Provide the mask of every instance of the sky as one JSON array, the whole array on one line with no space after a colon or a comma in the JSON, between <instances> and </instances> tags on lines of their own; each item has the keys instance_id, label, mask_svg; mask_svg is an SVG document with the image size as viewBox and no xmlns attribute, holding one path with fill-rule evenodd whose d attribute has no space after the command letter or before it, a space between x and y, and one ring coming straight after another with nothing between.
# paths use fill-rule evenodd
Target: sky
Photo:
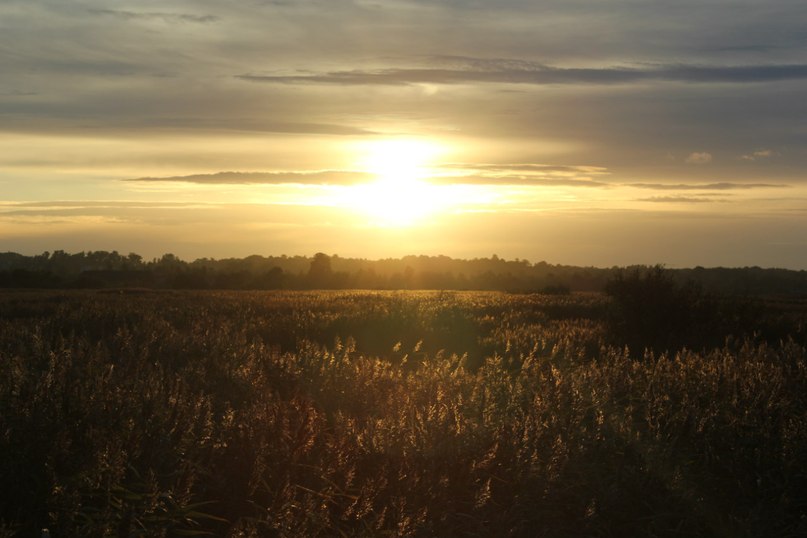
<instances>
[{"instance_id":1,"label":"sky","mask_svg":"<svg viewBox=\"0 0 807 538\"><path fill-rule=\"evenodd\" d=\"M807 2L798 0L195 0L0 0L0 252L115 250L151 258L170 252L184 259L325 253L373 259L418 254L504 258L601 267L663 263L670 267L753 266L807 269Z\"/></svg>"}]
</instances>

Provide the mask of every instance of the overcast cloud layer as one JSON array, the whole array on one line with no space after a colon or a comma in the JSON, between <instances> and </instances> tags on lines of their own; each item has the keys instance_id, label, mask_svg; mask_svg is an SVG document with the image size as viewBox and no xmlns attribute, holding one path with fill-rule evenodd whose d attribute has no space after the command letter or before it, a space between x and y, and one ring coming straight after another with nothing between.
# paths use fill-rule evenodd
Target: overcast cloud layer
<instances>
[{"instance_id":1,"label":"overcast cloud layer","mask_svg":"<svg viewBox=\"0 0 807 538\"><path fill-rule=\"evenodd\" d=\"M658 211L730 213L738 230L756 225L723 207L741 207L755 218L776 219L782 229L797 230L805 215L798 211L807 181L807 7L805 0L608 0L264 0L224 1L6 0L0 2L0 200L45 203L55 200L129 200L185 203L187 197L207 196L162 187L173 182L200 189L218 185L350 185L368 179L339 148L382 136L431 138L449 141L460 148L435 167L433 183L566 189L591 195L566 194L568 216L605 206L656 215ZM759 259L759 265L782 263L807 267L807 247L788 239L780 261ZM17 231L0 233L0 242L25 243ZM544 258L538 251L525 251L520 257ZM778 207L769 196L783 193ZM759 253L777 251L759 244Z\"/></svg>"},{"instance_id":2,"label":"overcast cloud layer","mask_svg":"<svg viewBox=\"0 0 807 538\"><path fill-rule=\"evenodd\" d=\"M396 129L403 118L419 129L448 128L480 136L485 128L494 134L551 135L585 142L595 150L626 153L625 143L639 144L636 132L659 132L633 151L703 151L725 149L741 156L766 148L801 162L804 133L807 43L807 4L800 0L748 1L713 0L666 3L651 1L541 1L456 2L322 0L215 2L209 0L145 2L37 0L0 3L0 111L3 130L35 132L177 128L199 131L238 129L285 133L354 134L382 128ZM398 90L372 90L372 86L415 86ZM738 136L737 127L755 131Z\"/></svg>"}]
</instances>

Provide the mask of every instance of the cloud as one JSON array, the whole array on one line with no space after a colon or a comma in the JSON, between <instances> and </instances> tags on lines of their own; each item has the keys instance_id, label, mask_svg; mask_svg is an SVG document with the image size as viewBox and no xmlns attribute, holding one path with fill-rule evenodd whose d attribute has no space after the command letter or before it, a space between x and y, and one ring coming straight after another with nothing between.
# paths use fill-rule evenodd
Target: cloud
<instances>
[{"instance_id":1,"label":"cloud","mask_svg":"<svg viewBox=\"0 0 807 538\"><path fill-rule=\"evenodd\" d=\"M635 199L638 201L643 202L664 203L701 203L724 202L728 200L697 197L675 196L654 196L652 197Z\"/></svg>"},{"instance_id":2,"label":"cloud","mask_svg":"<svg viewBox=\"0 0 807 538\"><path fill-rule=\"evenodd\" d=\"M237 170L298 171L353 167L326 148L353 143L343 137L396 134L435 139L458 148L451 159L523 162L606 163L615 173L534 165L497 171L492 165L453 173L469 182L522 185L555 182L586 186L642 181L804 183L807 179L793 174L807 163L803 145L805 101L804 11L795 0L757 3L741 0L743 9L726 10L724 0L691 3L626 2L438 0L251 0L247 2L179 1L134 3L82 0L78 2L9 0L0 3L0 93L5 173L52 175L77 172L96 177L129 178ZM688 168L700 177L674 176L675 163L658 162L666 151L674 154L680 167L691 152L705 150L715 156L711 165ZM39 191L32 181L22 181L12 189L17 194ZM10 168L8 162L44 157L48 162ZM118 146L112 152L83 142L92 138ZM787 159L752 155L768 149L787 152ZM140 183L138 189L166 188Z\"/></svg>"},{"instance_id":3,"label":"cloud","mask_svg":"<svg viewBox=\"0 0 807 538\"><path fill-rule=\"evenodd\" d=\"M608 187L610 184L590 179L594 176L608 175L609 171L605 167L566 165L554 165L535 163L446 163L439 165L440 169L461 171L460 175L439 175L429 178L430 183L442 184L509 185L555 186L588 187Z\"/></svg>"},{"instance_id":4,"label":"cloud","mask_svg":"<svg viewBox=\"0 0 807 538\"><path fill-rule=\"evenodd\" d=\"M486 163L480 164L458 163L447 163L441 165L441 168L474 169L474 170L500 172L527 172L543 174L575 174L604 175L609 174L607 168L595 166L581 165L554 165L530 163L502 164L492 164Z\"/></svg>"},{"instance_id":5,"label":"cloud","mask_svg":"<svg viewBox=\"0 0 807 538\"><path fill-rule=\"evenodd\" d=\"M504 186L508 185L515 186L555 186L578 187L592 187L603 188L611 185L605 183L586 179L562 178L553 178L539 177L527 175L504 175L496 176L474 175L463 175L461 176L437 176L428 178L428 182L434 184L449 185L458 184L475 185Z\"/></svg>"},{"instance_id":6,"label":"cloud","mask_svg":"<svg viewBox=\"0 0 807 538\"><path fill-rule=\"evenodd\" d=\"M0 96L7 97L29 97L38 95L38 93L36 92L17 90L0 90Z\"/></svg>"},{"instance_id":7,"label":"cloud","mask_svg":"<svg viewBox=\"0 0 807 538\"><path fill-rule=\"evenodd\" d=\"M743 155L740 159L748 161L753 161L771 158L779 155L778 153L771 150L758 150L751 153Z\"/></svg>"},{"instance_id":8,"label":"cloud","mask_svg":"<svg viewBox=\"0 0 807 538\"><path fill-rule=\"evenodd\" d=\"M175 218L178 211L185 213L196 211L208 211L217 209L222 206L216 203L182 202L142 202L77 200L73 201L24 202L0 202L0 221L8 223L37 224L51 224L88 223L92 224L132 222L146 222L145 215L153 222L170 218ZM158 218L158 214L166 215Z\"/></svg>"},{"instance_id":9,"label":"cloud","mask_svg":"<svg viewBox=\"0 0 807 538\"><path fill-rule=\"evenodd\" d=\"M144 177L123 180L134 182L181 182L203 184L321 184L351 185L368 181L374 176L365 172L334 170L303 172L294 171L290 172L238 172L228 171L209 174L197 174L182 176L160 177Z\"/></svg>"},{"instance_id":10,"label":"cloud","mask_svg":"<svg viewBox=\"0 0 807 538\"><path fill-rule=\"evenodd\" d=\"M610 174L607 168L587 165L555 165L528 163L497 164L446 163L438 166L436 170L458 170L457 174L435 174L425 178L430 183L438 185L458 184L500 186L549 186L607 188L620 186L651 190L670 191L722 191L773 188L789 188L787 184L721 182L692 184L640 183L611 183L592 179L592 176L602 176ZM123 180L129 182L180 182L200 184L263 184L270 185L293 184L330 185L354 185L372 181L378 176L368 172L353 170L319 170L315 171L248 172L226 171L215 173L178 176L134 178ZM668 196L638 199L655 202L672 201L703 201L705 198L697 198Z\"/></svg>"},{"instance_id":11,"label":"cloud","mask_svg":"<svg viewBox=\"0 0 807 538\"><path fill-rule=\"evenodd\" d=\"M8 116L8 120L0 123L0 132L32 133L45 131L52 134L111 136L130 135L135 132L169 130L192 132L201 136L235 136L251 133L270 133L300 135L366 136L379 134L379 132L357 126L322 123L285 121L268 118L245 117L245 103L224 103L218 110L210 111L211 117L204 117L204 113L194 113L193 108L197 103L180 103L177 97L171 96L164 99L176 99L177 108L175 116L163 116L141 110L139 115L134 107L113 109L113 105L102 98L94 105L99 109L95 117L85 117L78 127L69 110L48 106L51 116L44 115L45 106L37 108L34 104L16 114ZM229 111L233 114L229 117L215 116L216 111ZM182 106L188 107L183 111ZM188 101L194 99L189 96Z\"/></svg>"},{"instance_id":12,"label":"cloud","mask_svg":"<svg viewBox=\"0 0 807 538\"><path fill-rule=\"evenodd\" d=\"M747 83L807 79L807 64L719 66L706 66L679 64L632 67L619 66L599 68L575 67L556 67L539 63L513 59L500 59L496 60L450 57L452 66L446 67L386 68L371 70L350 70L288 74L263 74L249 73L236 75L238 79L253 82L284 84L378 85L451 84L492 83L543 85L611 85L653 81L699 83ZM446 57L437 57L437 63L445 63Z\"/></svg>"},{"instance_id":13,"label":"cloud","mask_svg":"<svg viewBox=\"0 0 807 538\"><path fill-rule=\"evenodd\" d=\"M713 159L712 155L707 152L692 152L685 160L686 163L689 164L701 165L711 163Z\"/></svg>"},{"instance_id":14,"label":"cloud","mask_svg":"<svg viewBox=\"0 0 807 538\"><path fill-rule=\"evenodd\" d=\"M136 12L120 10L102 9L88 9L90 13L101 15L114 17L126 20L158 20L167 23L199 23L204 24L216 22L221 19L217 16L206 14L201 15L184 13L162 12Z\"/></svg>"},{"instance_id":15,"label":"cloud","mask_svg":"<svg viewBox=\"0 0 807 538\"><path fill-rule=\"evenodd\" d=\"M110 208L114 209L127 208L147 208L151 209L160 208L170 209L175 208L206 206L214 206L218 204L212 203L201 204L197 202L190 203L186 202L167 202L163 201L158 203L150 202L121 201L117 200L113 201L84 200L78 201L57 201L22 202L6 201L0 201L0 212L5 212L20 209L37 208L35 209L94 208Z\"/></svg>"},{"instance_id":16,"label":"cloud","mask_svg":"<svg viewBox=\"0 0 807 538\"><path fill-rule=\"evenodd\" d=\"M790 186L782 184L748 183L741 183L721 182L719 183L691 184L674 184L652 183L634 183L624 184L627 186L644 189L661 190L718 190L722 191L729 190L742 190L762 188L786 188Z\"/></svg>"},{"instance_id":17,"label":"cloud","mask_svg":"<svg viewBox=\"0 0 807 538\"><path fill-rule=\"evenodd\" d=\"M533 186L609 187L607 183L592 180L590 176L608 174L607 170L603 167L532 164L482 164L450 163L437 166L436 170L457 170L454 174L437 173L424 179L430 183L439 185L465 184L503 186L508 185ZM182 176L133 178L123 180L129 182L180 182L200 184L265 184L270 185L289 184L352 185L370 182L377 178L377 174L362 171L346 170L319 170L315 171L246 172L227 171L207 174L197 174Z\"/></svg>"}]
</instances>

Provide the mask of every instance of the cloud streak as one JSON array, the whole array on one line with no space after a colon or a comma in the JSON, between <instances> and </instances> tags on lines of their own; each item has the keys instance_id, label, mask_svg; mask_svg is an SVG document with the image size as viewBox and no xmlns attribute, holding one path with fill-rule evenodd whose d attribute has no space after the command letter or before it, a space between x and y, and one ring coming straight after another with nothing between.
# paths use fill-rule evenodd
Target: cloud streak
<instances>
[{"instance_id":1,"label":"cloud streak","mask_svg":"<svg viewBox=\"0 0 807 538\"><path fill-rule=\"evenodd\" d=\"M765 159L769 159L775 157L779 155L778 153L771 150L758 150L748 154L742 155L741 158L742 160L751 161L756 161Z\"/></svg>"},{"instance_id":2,"label":"cloud streak","mask_svg":"<svg viewBox=\"0 0 807 538\"><path fill-rule=\"evenodd\" d=\"M483 163L479 164L465 163L447 163L441 165L441 168L456 169L472 169L480 171L499 172L526 172L538 174L572 174L605 175L609 174L608 169L604 167L583 165L555 165L532 163L498 164Z\"/></svg>"},{"instance_id":3,"label":"cloud streak","mask_svg":"<svg viewBox=\"0 0 807 538\"><path fill-rule=\"evenodd\" d=\"M694 152L689 155L684 161L688 164L702 165L712 163L713 157L710 153L706 152Z\"/></svg>"},{"instance_id":4,"label":"cloud streak","mask_svg":"<svg viewBox=\"0 0 807 538\"><path fill-rule=\"evenodd\" d=\"M606 175L610 173L604 167L588 166L554 165L526 163L510 164L490 164L448 163L435 166L434 173L422 179L434 185L450 185L454 184L504 186L556 186L579 187L610 187L608 183L593 180L592 176ZM277 185L286 184L341 185L346 186L367 183L377 179L379 174L356 170L319 170L315 171L294 171L248 172L226 171L214 173L164 177L144 177L127 179L123 181L147 183L175 182L216 185L231 184L254 184ZM442 170L456 170L456 173L444 174Z\"/></svg>"},{"instance_id":5,"label":"cloud streak","mask_svg":"<svg viewBox=\"0 0 807 538\"><path fill-rule=\"evenodd\" d=\"M304 184L323 185L327 184L352 185L369 181L373 176L365 172L334 170L319 171L301 172L297 171L289 172L239 172L229 171L207 174L197 174L182 176L160 177L144 177L123 180L131 182L178 182L202 184L266 184L270 185L291 184Z\"/></svg>"},{"instance_id":6,"label":"cloud streak","mask_svg":"<svg viewBox=\"0 0 807 538\"><path fill-rule=\"evenodd\" d=\"M605 182L593 180L592 177L608 175L609 171L603 167L582 165L556 165L536 163L509 163L505 164L491 163L447 163L439 165L440 169L460 171L460 175L438 175L428 178L430 182L436 184L462 184L500 186L512 185L517 186L540 186L593 187L604 188L611 185Z\"/></svg>"},{"instance_id":7,"label":"cloud streak","mask_svg":"<svg viewBox=\"0 0 807 538\"><path fill-rule=\"evenodd\" d=\"M221 19L218 16L206 14L195 14L168 12L136 12L123 10L101 9L89 9L88 12L94 14L113 17L129 21L134 20L158 20L167 23L190 23L205 24L217 22Z\"/></svg>"},{"instance_id":8,"label":"cloud streak","mask_svg":"<svg viewBox=\"0 0 807 538\"><path fill-rule=\"evenodd\" d=\"M626 186L644 189L659 190L716 190L720 191L735 190L743 190L769 188L787 188L790 186L783 184L749 183L719 182L717 183L683 184L643 183L632 183L626 184Z\"/></svg>"},{"instance_id":9,"label":"cloud streak","mask_svg":"<svg viewBox=\"0 0 807 538\"><path fill-rule=\"evenodd\" d=\"M235 76L239 79L251 82L281 84L319 84L353 86L401 86L421 84L440 84L445 85L468 84L580 85L612 85L651 82L709 83L757 83L807 79L807 64L712 66L677 64L652 66L591 68L579 67L559 67L517 60L466 60L464 66L453 68L388 68L372 70L347 70L316 73L284 74L266 74L248 73Z\"/></svg>"},{"instance_id":10,"label":"cloud streak","mask_svg":"<svg viewBox=\"0 0 807 538\"><path fill-rule=\"evenodd\" d=\"M728 200L718 199L680 196L679 196L652 196L654 197L640 198L635 201L641 202L664 203L704 203L725 202Z\"/></svg>"},{"instance_id":11,"label":"cloud streak","mask_svg":"<svg viewBox=\"0 0 807 538\"><path fill-rule=\"evenodd\" d=\"M624 187L659 191L722 191L790 188L788 184L724 182L696 183L641 183L608 182L596 179L610 175L611 171L604 167L585 165L556 165L533 163L498 164L494 163L443 163L434 167L431 173L421 178L434 185L461 185L595 188L603 189ZM130 178L122 181L141 183L169 183L173 182L212 185L325 185L348 186L370 183L378 178L380 174L359 170L325 170L299 171L248 172L226 171L214 173L179 176ZM640 199L636 201L668 202L699 201L704 199L678 196L660 196Z\"/></svg>"},{"instance_id":12,"label":"cloud streak","mask_svg":"<svg viewBox=\"0 0 807 538\"><path fill-rule=\"evenodd\" d=\"M609 186L609 184L587 179L540 177L525 175L509 175L494 176L476 175L448 176L439 176L428 178L429 183L441 185L451 185L455 184L466 185L512 186L551 187L575 187L604 188Z\"/></svg>"}]
</instances>

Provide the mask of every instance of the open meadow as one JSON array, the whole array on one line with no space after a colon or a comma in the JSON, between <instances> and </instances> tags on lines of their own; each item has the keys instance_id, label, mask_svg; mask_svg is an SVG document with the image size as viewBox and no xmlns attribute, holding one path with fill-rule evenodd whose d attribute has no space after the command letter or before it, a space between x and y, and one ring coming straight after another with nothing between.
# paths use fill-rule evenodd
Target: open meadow
<instances>
[{"instance_id":1,"label":"open meadow","mask_svg":"<svg viewBox=\"0 0 807 538\"><path fill-rule=\"evenodd\" d=\"M730 307L739 319L727 321L725 311L682 303L693 311L676 314L672 302L636 306L623 290L611 294L508 294L493 292L359 292L6 291L0 297L0 536L34 536L47 526L52 536L565 536L804 536L807 531L807 359L804 302L771 301L763 314L752 305Z\"/></svg>"}]
</instances>

